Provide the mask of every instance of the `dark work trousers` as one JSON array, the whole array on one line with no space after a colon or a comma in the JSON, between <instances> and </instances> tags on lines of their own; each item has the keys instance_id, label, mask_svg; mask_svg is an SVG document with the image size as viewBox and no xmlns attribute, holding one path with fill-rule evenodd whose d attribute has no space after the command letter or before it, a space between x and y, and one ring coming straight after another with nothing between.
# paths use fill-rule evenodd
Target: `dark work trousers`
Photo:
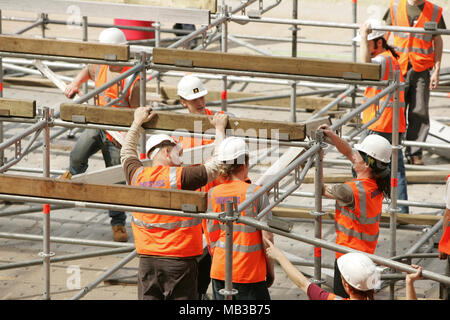
<instances>
[{"instance_id":1,"label":"dark work trousers","mask_svg":"<svg viewBox=\"0 0 450 320\"><path fill-rule=\"evenodd\" d=\"M270 300L270 295L268 290L266 280L261 282L251 283L232 283L232 287L239 292L231 298L234 300ZM225 285L225 282L220 280L212 279L213 293L214 300L224 300L225 296L219 293L219 290L224 289Z\"/></svg>"},{"instance_id":2,"label":"dark work trousers","mask_svg":"<svg viewBox=\"0 0 450 320\"><path fill-rule=\"evenodd\" d=\"M407 73L405 79L407 86L405 90L405 95L407 127L406 140L410 141L425 142L430 128L429 113L429 105L430 91L429 87L430 81L430 70L426 70L421 72L417 72L410 68ZM422 148L412 146L406 148L405 156L422 156Z\"/></svg>"},{"instance_id":3,"label":"dark work trousers","mask_svg":"<svg viewBox=\"0 0 450 320\"><path fill-rule=\"evenodd\" d=\"M211 256L207 248L205 248L204 252L198 263L198 282L197 280L199 299L203 298L202 297L202 295L206 294L208 288L211 281L210 274L211 263L212 261Z\"/></svg>"},{"instance_id":4,"label":"dark work trousers","mask_svg":"<svg viewBox=\"0 0 450 320\"><path fill-rule=\"evenodd\" d=\"M196 300L198 296L197 286L198 264L196 257L182 258L170 258L139 255L138 280L138 300Z\"/></svg>"},{"instance_id":5,"label":"dark work trousers","mask_svg":"<svg viewBox=\"0 0 450 320\"><path fill-rule=\"evenodd\" d=\"M338 267L337 263L337 259L335 260L334 269L334 294L343 298L349 298L349 296L346 292L342 283L341 274Z\"/></svg>"}]
</instances>

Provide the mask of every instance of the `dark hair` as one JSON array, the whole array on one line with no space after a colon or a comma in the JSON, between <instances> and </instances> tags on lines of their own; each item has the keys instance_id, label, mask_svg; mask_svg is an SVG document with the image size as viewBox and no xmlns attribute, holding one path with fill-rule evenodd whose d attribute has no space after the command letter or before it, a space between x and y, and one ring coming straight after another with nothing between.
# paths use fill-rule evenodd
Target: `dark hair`
<instances>
[{"instance_id":1,"label":"dark hair","mask_svg":"<svg viewBox=\"0 0 450 320\"><path fill-rule=\"evenodd\" d=\"M383 36L382 36L375 39L373 39L374 43L374 47L376 50L378 46L377 43L380 38L382 41L382 47L385 49L390 51L393 56L397 59L400 57L393 47L388 44L386 40Z\"/></svg>"},{"instance_id":2,"label":"dark hair","mask_svg":"<svg viewBox=\"0 0 450 320\"><path fill-rule=\"evenodd\" d=\"M390 168L390 164L383 162L372 157L361 151L358 151L365 162L371 169L379 190L383 192L384 196L390 200L391 187L390 180L391 169Z\"/></svg>"}]
</instances>

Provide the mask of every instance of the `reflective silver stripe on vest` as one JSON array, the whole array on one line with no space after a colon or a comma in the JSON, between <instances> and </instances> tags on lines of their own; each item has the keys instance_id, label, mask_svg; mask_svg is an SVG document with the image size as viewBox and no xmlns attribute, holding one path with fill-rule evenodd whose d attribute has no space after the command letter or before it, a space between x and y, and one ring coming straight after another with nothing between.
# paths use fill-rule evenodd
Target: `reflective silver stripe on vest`
<instances>
[{"instance_id":1,"label":"reflective silver stripe on vest","mask_svg":"<svg viewBox=\"0 0 450 320\"><path fill-rule=\"evenodd\" d=\"M434 52L434 48L432 47L428 48L430 49L417 48L413 47L403 48L395 46L395 50L399 52L404 53L412 52L422 54L424 55L428 55Z\"/></svg>"},{"instance_id":2,"label":"reflective silver stripe on vest","mask_svg":"<svg viewBox=\"0 0 450 320\"><path fill-rule=\"evenodd\" d=\"M258 244L249 246L233 244L233 252L240 252L249 253L258 251L263 249L263 247L261 243ZM215 242L215 247L225 249L225 243L219 240Z\"/></svg>"},{"instance_id":3,"label":"reflective silver stripe on vest","mask_svg":"<svg viewBox=\"0 0 450 320\"><path fill-rule=\"evenodd\" d=\"M170 188L173 189L177 189L177 167L170 167L169 176Z\"/></svg>"},{"instance_id":4,"label":"reflective silver stripe on vest","mask_svg":"<svg viewBox=\"0 0 450 320\"><path fill-rule=\"evenodd\" d=\"M378 240L379 232L376 233L378 234L373 235L369 235L364 233L358 232L357 231L353 229L349 229L341 225L337 224L336 225L336 229L341 232L347 235L361 240L370 242Z\"/></svg>"},{"instance_id":5,"label":"reflective silver stripe on vest","mask_svg":"<svg viewBox=\"0 0 450 320\"><path fill-rule=\"evenodd\" d=\"M397 20L397 14L398 10L399 0L395 0L393 3L392 9L393 11L394 21L392 22L396 23L393 25L398 25Z\"/></svg>"},{"instance_id":6,"label":"reflective silver stripe on vest","mask_svg":"<svg viewBox=\"0 0 450 320\"><path fill-rule=\"evenodd\" d=\"M359 197L359 202L360 216L358 217L353 213L349 210L345 208L341 208L337 203L336 208L340 210L341 214L353 220L358 222L363 225L367 225L372 224L379 222L381 216L381 212L373 217L367 217L367 204L366 193L363 184L360 180L355 182ZM370 235L351 229L349 229L335 221L335 228L339 231L344 233L349 236L357 238L363 241L374 241L378 239L378 233L374 235Z\"/></svg>"},{"instance_id":7,"label":"reflective silver stripe on vest","mask_svg":"<svg viewBox=\"0 0 450 320\"><path fill-rule=\"evenodd\" d=\"M198 225L201 224L201 219L197 218L192 218L188 220L184 220L180 221L165 223L146 223L132 216L132 222L136 225L150 230L156 228L160 228L168 230L171 230L181 228L193 227Z\"/></svg>"},{"instance_id":8,"label":"reflective silver stripe on vest","mask_svg":"<svg viewBox=\"0 0 450 320\"><path fill-rule=\"evenodd\" d=\"M142 172L144 168L143 166L142 166L138 168L133 175L130 185L135 185L136 183L136 181L138 177Z\"/></svg>"}]
</instances>

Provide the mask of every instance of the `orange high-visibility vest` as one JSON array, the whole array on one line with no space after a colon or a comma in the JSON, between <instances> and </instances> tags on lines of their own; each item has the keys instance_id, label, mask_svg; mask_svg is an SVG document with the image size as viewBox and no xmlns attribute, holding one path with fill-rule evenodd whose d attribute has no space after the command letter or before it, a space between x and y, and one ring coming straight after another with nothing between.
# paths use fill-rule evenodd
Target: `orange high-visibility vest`
<instances>
[{"instance_id":1,"label":"orange high-visibility vest","mask_svg":"<svg viewBox=\"0 0 450 320\"><path fill-rule=\"evenodd\" d=\"M369 126L368 129L379 132L383 132L392 133L393 107L394 95L392 95L388 104L380 116L378 120ZM383 59L381 64L385 66L385 71L382 77L382 80L394 79L394 71L399 69L399 65L396 59L389 50L387 50L378 55ZM388 96L388 95L380 99L378 104L372 104L362 112L362 123L365 124L376 117L377 112L381 109L381 105L385 102ZM405 102L404 89L402 88L399 93L399 132L405 132L406 128L405 111ZM382 91L383 87L367 87L364 94L363 103L372 98ZM404 82L403 74L400 74L400 81Z\"/></svg>"},{"instance_id":2,"label":"orange high-visibility vest","mask_svg":"<svg viewBox=\"0 0 450 320\"><path fill-rule=\"evenodd\" d=\"M141 76L137 76L134 80L133 79L133 75L131 75L126 78L113 85L102 92L94 99L96 105L103 106L114 100L118 98L123 89L128 85L130 81L133 81L129 89L124 95L120 101L111 107L131 107L129 103L129 99L131 92L132 88L136 82ZM96 65L95 78L95 87L97 88L108 82L107 80L108 65ZM110 134L106 132L108 140L115 142L113 138ZM132 67L125 67L122 69L122 73L130 69Z\"/></svg>"},{"instance_id":3,"label":"orange high-visibility vest","mask_svg":"<svg viewBox=\"0 0 450 320\"><path fill-rule=\"evenodd\" d=\"M132 214L132 229L135 241L136 250L139 254L160 256L187 257L202 255L203 249L201 219L194 218L134 212ZM137 170L133 176L131 185L144 187L174 189L181 189L181 178L183 167L178 167L158 166L156 167L142 167Z\"/></svg>"},{"instance_id":4,"label":"orange high-visibility vest","mask_svg":"<svg viewBox=\"0 0 450 320\"><path fill-rule=\"evenodd\" d=\"M204 145L210 144L214 142L214 139L210 139L198 138L186 136L180 136L179 139L183 149L188 149ZM210 110L205 108L205 114L208 115L214 115L214 112ZM220 111L221 114L224 111Z\"/></svg>"},{"instance_id":5,"label":"orange high-visibility vest","mask_svg":"<svg viewBox=\"0 0 450 320\"><path fill-rule=\"evenodd\" d=\"M450 255L450 218L447 222L447 224L444 232L439 243L438 250L447 254ZM448 176L447 177L447 184L449 183L450 175ZM450 185L447 185L447 187L450 187Z\"/></svg>"},{"instance_id":6,"label":"orange high-visibility vest","mask_svg":"<svg viewBox=\"0 0 450 320\"><path fill-rule=\"evenodd\" d=\"M381 217L382 209L383 194L378 188L374 179L364 178L362 179L354 179L346 183L352 188L354 194L355 206L353 209L345 206L341 207L336 201L335 220L335 227L337 235L335 243L341 245L368 253L373 254L377 244L379 233L379 222ZM344 253L336 252L336 259L340 257Z\"/></svg>"},{"instance_id":7,"label":"orange high-visibility vest","mask_svg":"<svg viewBox=\"0 0 450 320\"><path fill-rule=\"evenodd\" d=\"M266 259L263 247L262 232L254 227L239 223L233 223L233 274L232 281L236 283L252 283L264 281L266 278ZM238 205L254 194L261 187L241 181L236 181L232 180L219 185L210 190L208 196L208 212L212 212L219 213L224 211L227 201L235 199ZM225 224L220 223L215 220L208 220L208 228L210 239L210 243L213 254L210 277L217 280L225 280L225 247L226 237ZM250 217L255 217L257 214L255 206L251 206L240 214Z\"/></svg>"},{"instance_id":8,"label":"orange high-visibility vest","mask_svg":"<svg viewBox=\"0 0 450 320\"><path fill-rule=\"evenodd\" d=\"M403 75L407 73L408 59L416 73L432 68L434 64L433 34L410 33L404 32L394 32L394 40L393 44L396 50L400 54L399 62ZM412 27L423 28L425 23L430 21L438 23L442 15L442 8L427 1L426 0L423 10L416 23L412 26L410 26L407 13L407 0L392 0L390 7L391 20L393 26Z\"/></svg>"}]
</instances>

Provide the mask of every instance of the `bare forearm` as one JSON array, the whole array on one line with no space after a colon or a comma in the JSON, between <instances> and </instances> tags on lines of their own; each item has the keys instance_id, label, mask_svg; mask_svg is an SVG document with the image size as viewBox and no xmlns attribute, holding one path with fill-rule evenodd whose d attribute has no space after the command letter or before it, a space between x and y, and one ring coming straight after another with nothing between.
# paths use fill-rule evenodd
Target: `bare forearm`
<instances>
[{"instance_id":1,"label":"bare forearm","mask_svg":"<svg viewBox=\"0 0 450 320\"><path fill-rule=\"evenodd\" d=\"M406 281L406 299L409 300L417 300L417 298L414 286L414 281L411 280L407 278Z\"/></svg>"},{"instance_id":2,"label":"bare forearm","mask_svg":"<svg viewBox=\"0 0 450 320\"><path fill-rule=\"evenodd\" d=\"M306 293L310 283L306 277L288 260L286 256L282 255L277 260L280 265L288 276L300 289Z\"/></svg>"}]
</instances>

